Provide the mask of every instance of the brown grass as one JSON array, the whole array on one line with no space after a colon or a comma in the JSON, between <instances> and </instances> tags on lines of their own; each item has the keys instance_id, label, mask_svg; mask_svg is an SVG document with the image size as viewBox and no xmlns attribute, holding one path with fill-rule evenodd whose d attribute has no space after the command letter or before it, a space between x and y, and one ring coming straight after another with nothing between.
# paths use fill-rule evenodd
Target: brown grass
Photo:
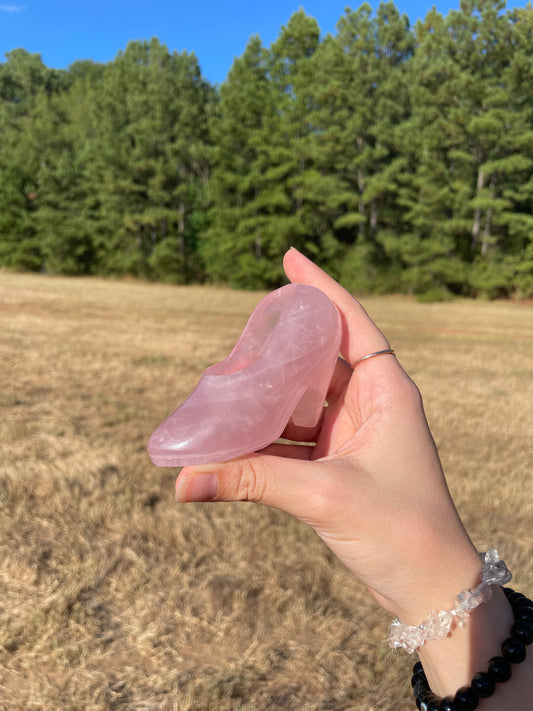
<instances>
[{"instance_id":1,"label":"brown grass","mask_svg":"<svg viewBox=\"0 0 533 711\"><path fill-rule=\"evenodd\" d=\"M261 295L203 288L0 274L0 708L12 711L32 710L127 709L148 711L297 710L412 710L409 681L410 657L388 651L385 642L389 620L311 531L280 512L248 504L176 506L173 501L174 471L151 466L146 453L146 442L155 425L192 389L204 367L226 355ZM516 587L533 592L533 488L531 484L533 401L533 308L505 303L418 304L406 298L386 298L366 300L365 305L390 337L403 364L422 388L428 413L458 505L479 549L495 544L515 573Z\"/></svg>"}]
</instances>

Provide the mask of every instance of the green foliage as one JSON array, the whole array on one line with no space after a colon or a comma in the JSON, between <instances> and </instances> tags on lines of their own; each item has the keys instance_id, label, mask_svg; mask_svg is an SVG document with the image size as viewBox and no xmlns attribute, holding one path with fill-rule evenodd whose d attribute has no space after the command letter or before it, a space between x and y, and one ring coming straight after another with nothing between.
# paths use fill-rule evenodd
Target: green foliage
<instances>
[{"instance_id":1,"label":"green foliage","mask_svg":"<svg viewBox=\"0 0 533 711\"><path fill-rule=\"evenodd\" d=\"M392 2L345 11L334 35L322 37L316 21L301 10L292 15L270 48L253 36L219 89L203 80L195 55L170 51L156 39L132 42L107 65L80 60L63 72L46 68L39 55L16 49L0 65L0 267L70 274L130 275L176 283L211 281L247 289L270 288L282 284L281 255L291 245L303 250L353 291L373 293L405 291L427 300L455 295L532 297L533 293L533 12L531 5L506 12L502 0L463 0L460 9L443 16L434 9L413 28Z\"/></svg>"}]
</instances>

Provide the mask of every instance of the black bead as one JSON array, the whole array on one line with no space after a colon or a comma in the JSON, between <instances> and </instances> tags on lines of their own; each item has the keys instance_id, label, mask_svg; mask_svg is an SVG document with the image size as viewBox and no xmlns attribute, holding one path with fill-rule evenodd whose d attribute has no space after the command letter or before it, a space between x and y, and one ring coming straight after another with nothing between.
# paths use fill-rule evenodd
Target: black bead
<instances>
[{"instance_id":1,"label":"black bead","mask_svg":"<svg viewBox=\"0 0 533 711\"><path fill-rule=\"evenodd\" d=\"M533 624L525 620L517 620L511 629L511 634L513 638L518 640L522 642L523 644L528 645L533 642Z\"/></svg>"},{"instance_id":2,"label":"black bead","mask_svg":"<svg viewBox=\"0 0 533 711\"><path fill-rule=\"evenodd\" d=\"M501 683L508 681L512 675L512 670L511 665L508 660L501 656L495 656L489 661L488 670L488 674L494 682Z\"/></svg>"},{"instance_id":3,"label":"black bead","mask_svg":"<svg viewBox=\"0 0 533 711\"><path fill-rule=\"evenodd\" d=\"M418 674L416 673L421 673L425 674L422 663L419 661L418 661L414 664L413 669L413 675Z\"/></svg>"},{"instance_id":4,"label":"black bead","mask_svg":"<svg viewBox=\"0 0 533 711\"><path fill-rule=\"evenodd\" d=\"M518 622L518 620L523 620L529 622L533 624L533 607L526 607L515 610L515 618Z\"/></svg>"},{"instance_id":5,"label":"black bead","mask_svg":"<svg viewBox=\"0 0 533 711\"><path fill-rule=\"evenodd\" d=\"M475 674L471 681L471 688L479 698L488 698L494 693L495 687L495 683L487 673L480 672L480 673Z\"/></svg>"},{"instance_id":6,"label":"black bead","mask_svg":"<svg viewBox=\"0 0 533 711\"><path fill-rule=\"evenodd\" d=\"M502 589L510 603L512 604L521 599L525 599L525 595L519 592L514 591L510 588L503 587Z\"/></svg>"},{"instance_id":7,"label":"black bead","mask_svg":"<svg viewBox=\"0 0 533 711\"><path fill-rule=\"evenodd\" d=\"M428 690L418 695L415 694L415 700L417 708L420 711L423 709L425 711L427 703L427 695L432 693Z\"/></svg>"},{"instance_id":8,"label":"black bead","mask_svg":"<svg viewBox=\"0 0 533 711\"><path fill-rule=\"evenodd\" d=\"M521 597L510 600L510 603L514 610L515 609L533 607L533 601L522 595Z\"/></svg>"},{"instance_id":9,"label":"black bead","mask_svg":"<svg viewBox=\"0 0 533 711\"><path fill-rule=\"evenodd\" d=\"M502 656L510 662L515 664L520 663L525 659L526 651L524 643L519 640L509 636L502 644Z\"/></svg>"},{"instance_id":10,"label":"black bead","mask_svg":"<svg viewBox=\"0 0 533 711\"><path fill-rule=\"evenodd\" d=\"M478 696L468 687L462 687L455 693L454 702L458 710L459 711L472 711L477 708L479 701Z\"/></svg>"},{"instance_id":11,"label":"black bead","mask_svg":"<svg viewBox=\"0 0 533 711\"><path fill-rule=\"evenodd\" d=\"M439 711L440 699L436 695L429 691L418 700L417 701L417 707L422 711Z\"/></svg>"},{"instance_id":12,"label":"black bead","mask_svg":"<svg viewBox=\"0 0 533 711\"><path fill-rule=\"evenodd\" d=\"M441 699L440 707L439 711L458 711L457 706L455 705L453 697L448 696Z\"/></svg>"},{"instance_id":13,"label":"black bead","mask_svg":"<svg viewBox=\"0 0 533 711\"><path fill-rule=\"evenodd\" d=\"M421 682L427 685L427 679L424 673L425 672L418 672L414 674L413 675L411 679L411 684L413 688L418 682Z\"/></svg>"},{"instance_id":14,"label":"black bead","mask_svg":"<svg viewBox=\"0 0 533 711\"><path fill-rule=\"evenodd\" d=\"M417 681L413 688L413 692L415 699L422 700L429 691L429 687L427 682L421 681Z\"/></svg>"},{"instance_id":15,"label":"black bead","mask_svg":"<svg viewBox=\"0 0 533 711\"><path fill-rule=\"evenodd\" d=\"M430 696L426 697L425 701L421 705L422 711L440 711L440 698L432 693Z\"/></svg>"},{"instance_id":16,"label":"black bead","mask_svg":"<svg viewBox=\"0 0 533 711\"><path fill-rule=\"evenodd\" d=\"M517 609L532 608L533 606L533 601L525 597L516 600L510 603L513 608L513 609Z\"/></svg>"}]
</instances>

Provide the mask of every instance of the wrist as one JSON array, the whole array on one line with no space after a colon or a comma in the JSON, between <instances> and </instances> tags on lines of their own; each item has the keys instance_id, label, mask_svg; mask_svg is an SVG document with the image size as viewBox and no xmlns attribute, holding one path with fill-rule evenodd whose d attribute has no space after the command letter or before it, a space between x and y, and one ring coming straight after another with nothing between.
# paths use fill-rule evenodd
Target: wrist
<instances>
[{"instance_id":1,"label":"wrist","mask_svg":"<svg viewBox=\"0 0 533 711\"><path fill-rule=\"evenodd\" d=\"M426 554L424 558L419 557L411 566L406 566L406 570L419 571L418 575L410 576L410 586L404 592L402 600L391 606L391 610L403 625L417 626L427 619L432 610L450 610L459 592L472 589L479 585L482 568L481 557L466 534L464 538L453 543L449 540L447 545L441 542L426 546Z\"/></svg>"},{"instance_id":2,"label":"wrist","mask_svg":"<svg viewBox=\"0 0 533 711\"><path fill-rule=\"evenodd\" d=\"M501 643L509 636L513 621L513 614L501 588L495 585L491 599L473 610L465 627L455 629L452 635L441 640L431 640L418 650L418 655L422 664L432 691L438 695L454 694L457 689L469 684L473 675L486 667L488 660L501 654Z\"/></svg>"},{"instance_id":3,"label":"wrist","mask_svg":"<svg viewBox=\"0 0 533 711\"><path fill-rule=\"evenodd\" d=\"M476 586L462 591L456 596L454 606L450 609L432 610L428 617L418 625L404 625L398 618L392 623L389 643L392 648L402 647L410 653L430 641L445 639L456 628L463 628L474 609L490 600L494 586L501 586L510 581L511 574L504 562L500 560L498 553L494 548L480 555L483 562L480 582Z\"/></svg>"}]
</instances>

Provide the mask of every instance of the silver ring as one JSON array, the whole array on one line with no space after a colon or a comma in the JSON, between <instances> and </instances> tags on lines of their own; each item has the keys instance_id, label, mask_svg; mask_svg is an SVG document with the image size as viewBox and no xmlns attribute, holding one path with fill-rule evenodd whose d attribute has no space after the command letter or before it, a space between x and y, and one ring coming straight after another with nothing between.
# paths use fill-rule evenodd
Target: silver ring
<instances>
[{"instance_id":1,"label":"silver ring","mask_svg":"<svg viewBox=\"0 0 533 711\"><path fill-rule=\"evenodd\" d=\"M373 357L378 356L389 354L395 356L395 352L394 349L386 349L379 351L375 352L362 357L358 359L351 364L351 368L354 369L357 365L363 361Z\"/></svg>"}]
</instances>

